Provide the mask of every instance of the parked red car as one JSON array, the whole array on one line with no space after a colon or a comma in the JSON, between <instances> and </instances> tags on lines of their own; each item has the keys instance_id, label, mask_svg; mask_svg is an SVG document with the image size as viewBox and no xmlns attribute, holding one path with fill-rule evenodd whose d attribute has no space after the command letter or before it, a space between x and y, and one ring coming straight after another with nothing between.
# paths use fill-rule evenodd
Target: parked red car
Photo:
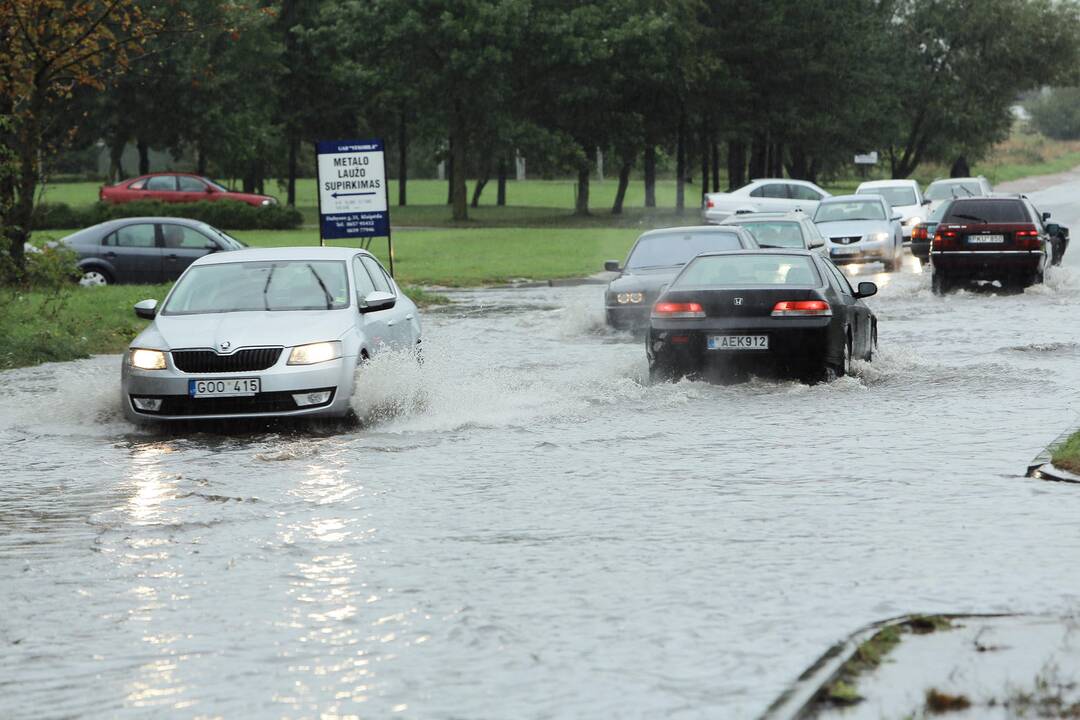
<instances>
[{"instance_id":1,"label":"parked red car","mask_svg":"<svg viewBox=\"0 0 1080 720\"><path fill-rule=\"evenodd\" d=\"M104 202L119 204L141 200L151 200L176 203L227 200L243 202L256 207L278 204L276 198L270 196L230 191L209 179L195 174L177 173L154 173L102 187L99 192L99 199Z\"/></svg>"}]
</instances>

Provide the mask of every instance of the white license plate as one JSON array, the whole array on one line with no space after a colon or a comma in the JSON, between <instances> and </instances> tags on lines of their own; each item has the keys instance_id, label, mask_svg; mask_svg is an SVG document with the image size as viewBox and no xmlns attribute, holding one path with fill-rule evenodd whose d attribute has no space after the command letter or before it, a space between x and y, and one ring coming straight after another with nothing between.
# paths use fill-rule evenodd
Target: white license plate
<instances>
[{"instance_id":1,"label":"white license plate","mask_svg":"<svg viewBox=\"0 0 1080 720\"><path fill-rule=\"evenodd\" d=\"M767 350L769 347L769 337L766 335L722 335L720 336L709 336L707 342L708 349L713 350Z\"/></svg>"},{"instance_id":2,"label":"white license plate","mask_svg":"<svg viewBox=\"0 0 1080 720\"><path fill-rule=\"evenodd\" d=\"M1003 243L1005 240L1004 235L1000 234L989 234L985 235L970 235L966 238L969 243L985 244L992 244Z\"/></svg>"},{"instance_id":3,"label":"white license plate","mask_svg":"<svg viewBox=\"0 0 1080 720\"><path fill-rule=\"evenodd\" d=\"M233 397L252 396L260 392L260 378L230 378L227 379L189 380L189 396L195 398L218 397Z\"/></svg>"},{"instance_id":4,"label":"white license plate","mask_svg":"<svg viewBox=\"0 0 1080 720\"><path fill-rule=\"evenodd\" d=\"M831 254L836 256L840 256L853 255L858 253L858 248L850 247L841 247L837 248L831 248Z\"/></svg>"}]
</instances>

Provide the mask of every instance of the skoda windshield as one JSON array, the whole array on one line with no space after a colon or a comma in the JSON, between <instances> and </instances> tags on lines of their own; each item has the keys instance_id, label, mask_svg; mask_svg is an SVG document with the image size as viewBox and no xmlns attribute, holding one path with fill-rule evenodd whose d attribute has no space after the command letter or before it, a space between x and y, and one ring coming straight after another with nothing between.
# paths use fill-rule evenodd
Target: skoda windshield
<instances>
[{"instance_id":1,"label":"skoda windshield","mask_svg":"<svg viewBox=\"0 0 1080 720\"><path fill-rule=\"evenodd\" d=\"M345 262L339 261L279 260L210 264L191 267L178 282L162 311L162 315L181 315L251 311L329 310L346 308L349 304L348 280Z\"/></svg>"}]
</instances>

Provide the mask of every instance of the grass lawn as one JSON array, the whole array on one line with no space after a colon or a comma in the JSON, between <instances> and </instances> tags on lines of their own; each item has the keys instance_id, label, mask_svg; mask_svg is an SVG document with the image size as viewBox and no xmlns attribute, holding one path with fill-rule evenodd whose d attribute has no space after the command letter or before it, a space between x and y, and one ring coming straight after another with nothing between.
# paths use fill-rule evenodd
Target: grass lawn
<instances>
[{"instance_id":1,"label":"grass lawn","mask_svg":"<svg viewBox=\"0 0 1080 720\"><path fill-rule=\"evenodd\" d=\"M1080 430L1066 439L1066 441L1054 450L1051 461L1054 466L1076 474L1080 474Z\"/></svg>"}]
</instances>

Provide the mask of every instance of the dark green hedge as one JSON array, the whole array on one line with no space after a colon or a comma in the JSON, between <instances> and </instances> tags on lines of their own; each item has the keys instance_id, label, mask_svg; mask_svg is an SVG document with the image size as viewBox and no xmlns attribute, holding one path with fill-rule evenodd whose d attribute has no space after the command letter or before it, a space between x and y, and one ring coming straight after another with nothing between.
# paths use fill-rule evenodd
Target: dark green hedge
<instances>
[{"instance_id":1,"label":"dark green hedge","mask_svg":"<svg viewBox=\"0 0 1080 720\"><path fill-rule=\"evenodd\" d=\"M38 230L61 229L78 229L116 218L143 216L181 217L203 221L222 230L249 230L258 229L277 230L294 229L301 225L303 218L298 210L286 206L274 205L263 207L254 207L241 202L223 201L188 203L165 203L154 201L139 201L117 205L98 202L90 206L72 207L64 203L42 204L35 209L34 227Z\"/></svg>"}]
</instances>

